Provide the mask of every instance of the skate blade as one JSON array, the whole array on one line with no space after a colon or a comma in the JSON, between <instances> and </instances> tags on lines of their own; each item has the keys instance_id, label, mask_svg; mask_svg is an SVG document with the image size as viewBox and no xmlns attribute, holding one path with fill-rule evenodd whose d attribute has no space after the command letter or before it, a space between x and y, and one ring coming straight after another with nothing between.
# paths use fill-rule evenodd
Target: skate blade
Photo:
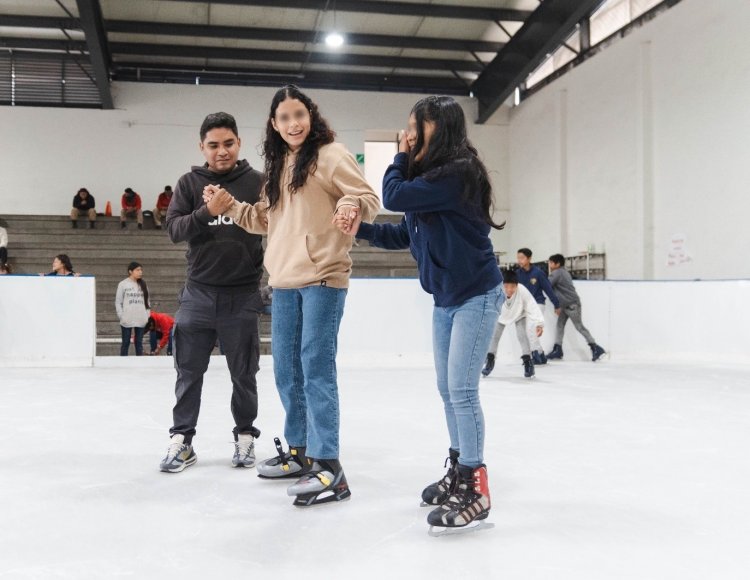
<instances>
[{"instance_id":1,"label":"skate blade","mask_svg":"<svg viewBox=\"0 0 750 580\"><path fill-rule=\"evenodd\" d=\"M594 363L604 361L609 359L609 354L610 353L606 352L600 356L597 360L591 361L594 362Z\"/></svg>"},{"instance_id":2,"label":"skate blade","mask_svg":"<svg viewBox=\"0 0 750 580\"><path fill-rule=\"evenodd\" d=\"M483 520L468 523L466 526L456 527L429 526L428 534L432 537L439 537L453 535L461 535L494 528L496 524Z\"/></svg>"},{"instance_id":3,"label":"skate blade","mask_svg":"<svg viewBox=\"0 0 750 580\"><path fill-rule=\"evenodd\" d=\"M273 476L265 475L258 473L257 476L262 479L270 481L276 480L283 481L287 481L290 479L298 479L305 475L306 473L296 472L292 473L278 476Z\"/></svg>"},{"instance_id":4,"label":"skate blade","mask_svg":"<svg viewBox=\"0 0 750 580\"><path fill-rule=\"evenodd\" d=\"M306 508L329 503L348 501L351 497L351 493L348 489L342 492L336 493L332 490L326 490L321 492L302 495L297 496L293 502L293 506Z\"/></svg>"}]
</instances>

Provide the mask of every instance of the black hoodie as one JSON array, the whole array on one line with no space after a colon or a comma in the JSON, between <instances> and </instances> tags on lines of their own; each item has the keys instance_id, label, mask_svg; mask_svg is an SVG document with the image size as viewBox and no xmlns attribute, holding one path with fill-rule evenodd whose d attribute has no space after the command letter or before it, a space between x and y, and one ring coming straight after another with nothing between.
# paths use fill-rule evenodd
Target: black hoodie
<instances>
[{"instance_id":1,"label":"black hoodie","mask_svg":"<svg viewBox=\"0 0 750 580\"><path fill-rule=\"evenodd\" d=\"M223 174L214 173L205 166L193 166L191 172L184 175L177 181L166 218L167 227L170 238L174 243L187 241L189 245L186 255L188 263L187 272L187 282L219 290L224 289L254 291L258 289L263 267L263 252L260 235L249 234L227 217L210 215L202 197L204 187L210 183L224 188L238 200L250 203L258 202L262 184L262 173L252 169L247 160L241 160L230 172Z\"/></svg>"}]
</instances>

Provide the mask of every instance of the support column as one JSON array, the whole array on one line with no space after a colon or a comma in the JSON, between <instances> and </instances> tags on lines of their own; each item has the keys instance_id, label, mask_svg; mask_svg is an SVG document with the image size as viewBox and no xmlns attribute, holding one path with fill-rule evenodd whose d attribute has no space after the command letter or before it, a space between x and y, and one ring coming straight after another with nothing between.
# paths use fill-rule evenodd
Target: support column
<instances>
[{"instance_id":1,"label":"support column","mask_svg":"<svg viewBox=\"0 0 750 580\"><path fill-rule=\"evenodd\" d=\"M654 164L653 127L653 92L651 50L650 42L641 43L638 75L639 151L638 160L640 197L639 195L640 236L642 256L642 278L651 281L655 276L655 251L656 247L655 234Z\"/></svg>"}]
</instances>

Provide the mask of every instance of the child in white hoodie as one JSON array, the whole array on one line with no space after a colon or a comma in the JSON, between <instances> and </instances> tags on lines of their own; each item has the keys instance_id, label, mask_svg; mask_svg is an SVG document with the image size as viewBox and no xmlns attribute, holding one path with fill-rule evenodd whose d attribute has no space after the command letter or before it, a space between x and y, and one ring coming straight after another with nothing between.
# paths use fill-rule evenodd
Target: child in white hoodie
<instances>
[{"instance_id":1,"label":"child in white hoodie","mask_svg":"<svg viewBox=\"0 0 750 580\"><path fill-rule=\"evenodd\" d=\"M535 374L533 362L531 358L531 346L526 330L527 324L535 326L536 337L540 337L543 333L544 319L541 309L532 295L523 285L519 285L517 275L512 271L503 272L503 283L506 299L503 303L482 374L486 378L492 371L499 342L505 327L510 324L515 323L517 336L521 346L525 377L530 378Z\"/></svg>"}]
</instances>

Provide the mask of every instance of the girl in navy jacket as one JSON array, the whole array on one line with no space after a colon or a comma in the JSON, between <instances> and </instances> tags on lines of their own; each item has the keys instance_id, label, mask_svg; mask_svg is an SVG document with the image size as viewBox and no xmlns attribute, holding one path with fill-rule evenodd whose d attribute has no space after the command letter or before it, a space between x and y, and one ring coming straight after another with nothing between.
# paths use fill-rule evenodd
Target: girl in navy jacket
<instances>
[{"instance_id":1,"label":"girl in navy jacket","mask_svg":"<svg viewBox=\"0 0 750 580\"><path fill-rule=\"evenodd\" d=\"M417 262L421 286L434 297L433 326L433 346L438 389L443 401L450 440L450 468L443 478L424 489L421 497L426 504L437 506L428 516L430 526L461 527L487 517L491 506L486 467L483 462L484 422L478 391L480 373L503 298L502 281L489 236L491 228L501 229L504 225L492 221L492 193L486 169L468 140L463 110L453 98L432 96L421 100L412 108L408 131L402 133L399 150L383 179L383 204L388 210L405 212L401 224L366 224L355 213L349 221L343 216L335 216L334 220L341 230L385 249L409 249Z\"/></svg>"}]
</instances>

